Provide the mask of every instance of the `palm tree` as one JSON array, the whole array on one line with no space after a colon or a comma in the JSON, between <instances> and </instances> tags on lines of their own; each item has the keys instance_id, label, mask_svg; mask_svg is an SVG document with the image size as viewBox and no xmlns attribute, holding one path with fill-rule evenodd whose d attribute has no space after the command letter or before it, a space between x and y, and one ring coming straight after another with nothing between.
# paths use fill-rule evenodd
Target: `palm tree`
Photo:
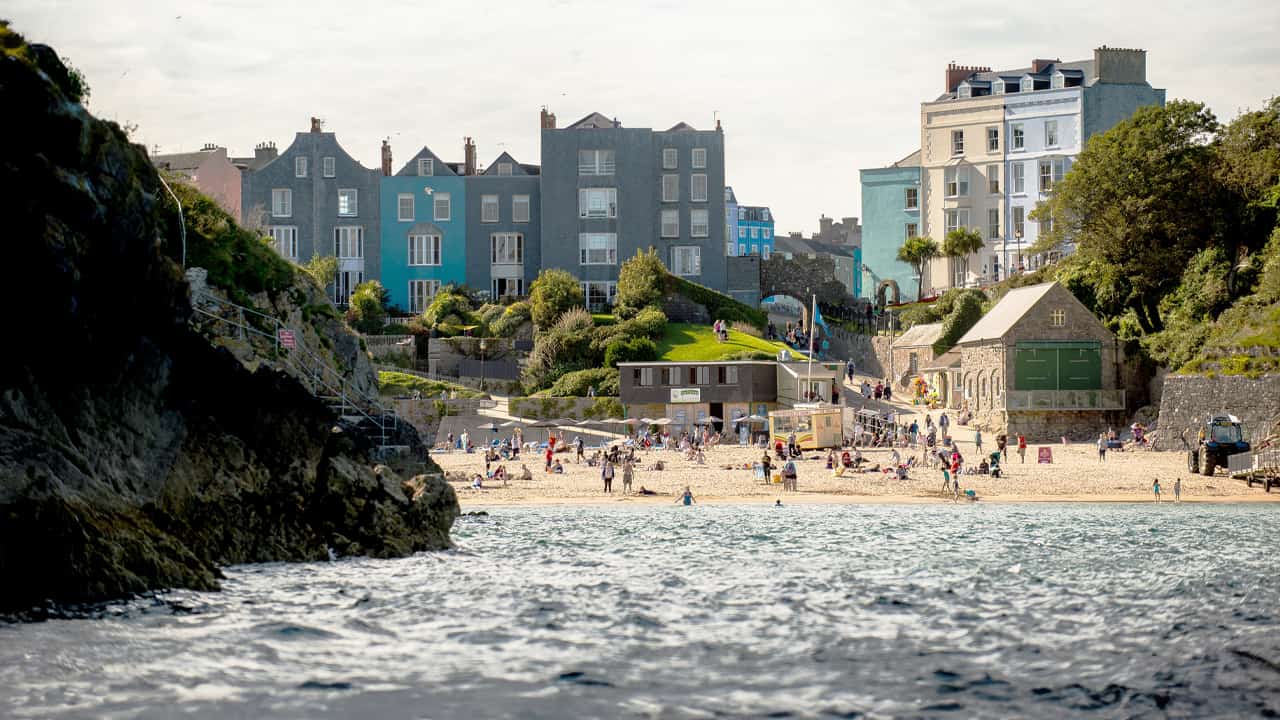
<instances>
[{"instance_id":1,"label":"palm tree","mask_svg":"<svg viewBox=\"0 0 1280 720\"><path fill-rule=\"evenodd\" d=\"M907 238L903 245L898 249L896 260L910 265L916 272L918 279L917 300L922 296L923 278L924 269L928 262L941 254L937 242L927 236L915 236Z\"/></svg>"},{"instance_id":2,"label":"palm tree","mask_svg":"<svg viewBox=\"0 0 1280 720\"><path fill-rule=\"evenodd\" d=\"M968 257L982 249L985 245L981 235L977 230L969 228L959 227L947 233L942 249L942 254L947 257L957 259L962 270L962 277L967 276L968 270ZM957 287L964 283L956 283Z\"/></svg>"}]
</instances>

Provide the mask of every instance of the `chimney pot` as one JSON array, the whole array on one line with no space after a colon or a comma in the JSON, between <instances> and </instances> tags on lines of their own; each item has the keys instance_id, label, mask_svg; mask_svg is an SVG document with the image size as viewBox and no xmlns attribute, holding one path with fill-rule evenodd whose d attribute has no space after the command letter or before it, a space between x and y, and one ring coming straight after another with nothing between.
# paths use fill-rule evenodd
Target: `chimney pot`
<instances>
[{"instance_id":1,"label":"chimney pot","mask_svg":"<svg viewBox=\"0 0 1280 720\"><path fill-rule=\"evenodd\" d=\"M310 119L310 131L313 133L317 133L322 132L323 121L319 118L313 116Z\"/></svg>"},{"instance_id":2,"label":"chimney pot","mask_svg":"<svg viewBox=\"0 0 1280 720\"><path fill-rule=\"evenodd\" d=\"M476 174L476 148L471 137L464 137L464 175L470 176Z\"/></svg>"},{"instance_id":3,"label":"chimney pot","mask_svg":"<svg viewBox=\"0 0 1280 720\"><path fill-rule=\"evenodd\" d=\"M384 176L392 176L392 151L388 140L382 140L381 157L382 172Z\"/></svg>"},{"instance_id":4,"label":"chimney pot","mask_svg":"<svg viewBox=\"0 0 1280 720\"><path fill-rule=\"evenodd\" d=\"M541 109L540 124L541 129L556 129L556 117L554 113L550 113L545 106Z\"/></svg>"}]
</instances>

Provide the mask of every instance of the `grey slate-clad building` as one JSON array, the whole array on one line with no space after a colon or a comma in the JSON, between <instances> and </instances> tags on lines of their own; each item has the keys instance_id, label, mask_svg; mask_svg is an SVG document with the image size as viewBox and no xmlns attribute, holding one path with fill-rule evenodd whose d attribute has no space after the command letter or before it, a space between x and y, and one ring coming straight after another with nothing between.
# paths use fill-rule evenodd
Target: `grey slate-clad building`
<instances>
[{"instance_id":1,"label":"grey slate-clad building","mask_svg":"<svg viewBox=\"0 0 1280 720\"><path fill-rule=\"evenodd\" d=\"M379 185L382 171L364 167L340 147L333 132L324 132L318 119L312 118L310 132L297 133L292 144L272 160L257 168L246 168L242 174L242 216L249 225L261 224L275 242L282 255L298 263L306 263L314 254L338 256L339 270L332 289L335 302L345 303L354 287L366 279L380 279L380 208Z\"/></svg>"},{"instance_id":2,"label":"grey slate-clad building","mask_svg":"<svg viewBox=\"0 0 1280 720\"><path fill-rule=\"evenodd\" d=\"M627 127L596 112L563 129L556 128L554 115L542 111L541 267L565 269L582 281L589 306L602 307L614 301L619 264L640 250L655 247L671 272L721 292L727 291L724 209L724 146L722 130L699 131L682 122L666 131Z\"/></svg>"},{"instance_id":3,"label":"grey slate-clad building","mask_svg":"<svg viewBox=\"0 0 1280 720\"><path fill-rule=\"evenodd\" d=\"M466 175L466 219L467 237L466 284L472 288L488 292L493 299L505 295L525 296L542 263L541 243L540 166L520 163L505 151L481 172L472 172ZM467 157L474 157L474 145L468 144Z\"/></svg>"}]
</instances>

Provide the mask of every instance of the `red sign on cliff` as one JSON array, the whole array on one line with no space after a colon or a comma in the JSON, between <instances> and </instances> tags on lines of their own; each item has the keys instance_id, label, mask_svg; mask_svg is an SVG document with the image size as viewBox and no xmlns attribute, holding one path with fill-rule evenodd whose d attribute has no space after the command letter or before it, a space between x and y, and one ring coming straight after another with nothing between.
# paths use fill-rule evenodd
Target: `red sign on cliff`
<instances>
[{"instance_id":1,"label":"red sign on cliff","mask_svg":"<svg viewBox=\"0 0 1280 720\"><path fill-rule=\"evenodd\" d=\"M278 332L278 338L281 346L290 349L294 349L296 345L294 331L281 328Z\"/></svg>"}]
</instances>

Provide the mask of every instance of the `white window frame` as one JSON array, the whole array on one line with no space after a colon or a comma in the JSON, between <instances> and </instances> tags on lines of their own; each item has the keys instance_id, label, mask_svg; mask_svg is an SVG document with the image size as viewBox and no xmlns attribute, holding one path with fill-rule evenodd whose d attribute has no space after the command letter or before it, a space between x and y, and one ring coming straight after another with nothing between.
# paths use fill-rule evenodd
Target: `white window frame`
<instances>
[{"instance_id":1,"label":"white window frame","mask_svg":"<svg viewBox=\"0 0 1280 720\"><path fill-rule=\"evenodd\" d=\"M908 239L918 236L918 223L905 223L905 238Z\"/></svg>"},{"instance_id":2,"label":"white window frame","mask_svg":"<svg viewBox=\"0 0 1280 720\"><path fill-rule=\"evenodd\" d=\"M696 277L701 275L700 246L692 245L690 246L672 246L671 251L671 265L673 274L688 277Z\"/></svg>"},{"instance_id":3,"label":"white window frame","mask_svg":"<svg viewBox=\"0 0 1280 720\"><path fill-rule=\"evenodd\" d=\"M709 237L710 218L708 209L690 209L690 236L700 238Z\"/></svg>"},{"instance_id":4,"label":"white window frame","mask_svg":"<svg viewBox=\"0 0 1280 720\"><path fill-rule=\"evenodd\" d=\"M408 239L408 260L407 265L412 267L423 266L442 266L442 237L438 234L409 234Z\"/></svg>"},{"instance_id":5,"label":"white window frame","mask_svg":"<svg viewBox=\"0 0 1280 720\"><path fill-rule=\"evenodd\" d=\"M690 191L690 198L691 202L708 202L708 176L705 174L694 174L691 176Z\"/></svg>"},{"instance_id":6,"label":"white window frame","mask_svg":"<svg viewBox=\"0 0 1280 720\"><path fill-rule=\"evenodd\" d=\"M1025 238L1025 210L1022 206L1016 205L1011 208L1012 218L1012 225L1011 229L1015 238Z\"/></svg>"},{"instance_id":7,"label":"white window frame","mask_svg":"<svg viewBox=\"0 0 1280 720\"><path fill-rule=\"evenodd\" d=\"M750 254L757 257L760 253L759 249L759 245L755 243L751 244Z\"/></svg>"},{"instance_id":8,"label":"white window frame","mask_svg":"<svg viewBox=\"0 0 1280 720\"><path fill-rule=\"evenodd\" d=\"M919 210L919 189L914 187L909 187L904 189L904 205L906 210Z\"/></svg>"},{"instance_id":9,"label":"white window frame","mask_svg":"<svg viewBox=\"0 0 1280 720\"><path fill-rule=\"evenodd\" d=\"M760 228L757 226L751 226L750 229L750 235L749 235L751 239L759 239L759 234Z\"/></svg>"},{"instance_id":10,"label":"white window frame","mask_svg":"<svg viewBox=\"0 0 1280 720\"><path fill-rule=\"evenodd\" d=\"M418 158L417 165L417 176L434 176L434 158Z\"/></svg>"},{"instance_id":11,"label":"white window frame","mask_svg":"<svg viewBox=\"0 0 1280 720\"><path fill-rule=\"evenodd\" d=\"M761 235L762 239L769 240L772 236L772 229L768 227L763 227L761 230Z\"/></svg>"},{"instance_id":12,"label":"white window frame","mask_svg":"<svg viewBox=\"0 0 1280 720\"><path fill-rule=\"evenodd\" d=\"M531 214L531 197L527 194L518 194L512 196L512 223L526 223L530 222Z\"/></svg>"},{"instance_id":13,"label":"white window frame","mask_svg":"<svg viewBox=\"0 0 1280 720\"><path fill-rule=\"evenodd\" d=\"M343 188L338 190L338 217L358 217L358 189L352 188ZM343 201L344 195L350 198L346 212L343 211Z\"/></svg>"},{"instance_id":14,"label":"white window frame","mask_svg":"<svg viewBox=\"0 0 1280 720\"><path fill-rule=\"evenodd\" d=\"M680 176L677 174L663 174L661 177L661 200L665 203L679 202L679 182Z\"/></svg>"},{"instance_id":15,"label":"white window frame","mask_svg":"<svg viewBox=\"0 0 1280 720\"><path fill-rule=\"evenodd\" d=\"M446 222L451 221L451 193L439 192L432 193L433 203L433 221L438 222ZM443 206L444 212L440 212Z\"/></svg>"},{"instance_id":16,"label":"white window frame","mask_svg":"<svg viewBox=\"0 0 1280 720\"><path fill-rule=\"evenodd\" d=\"M578 153L578 175L583 176L598 176L615 174L616 168L616 152L611 149L581 149Z\"/></svg>"},{"instance_id":17,"label":"white window frame","mask_svg":"<svg viewBox=\"0 0 1280 720\"><path fill-rule=\"evenodd\" d=\"M513 164L509 162L499 162L497 168L497 176L513 176Z\"/></svg>"},{"instance_id":18,"label":"white window frame","mask_svg":"<svg viewBox=\"0 0 1280 720\"><path fill-rule=\"evenodd\" d=\"M617 218L617 188L579 188L579 218L584 219L607 218ZM599 200L599 207L595 207L595 200Z\"/></svg>"},{"instance_id":19,"label":"white window frame","mask_svg":"<svg viewBox=\"0 0 1280 720\"><path fill-rule=\"evenodd\" d=\"M617 265L617 233L579 233L579 247L580 265Z\"/></svg>"},{"instance_id":20,"label":"white window frame","mask_svg":"<svg viewBox=\"0 0 1280 720\"><path fill-rule=\"evenodd\" d=\"M303 178L307 177L308 169L308 158L304 156L295 157L295 177L299 178Z\"/></svg>"},{"instance_id":21,"label":"white window frame","mask_svg":"<svg viewBox=\"0 0 1280 720\"><path fill-rule=\"evenodd\" d=\"M1050 311L1050 327L1065 327L1066 315L1065 310L1060 308L1056 308Z\"/></svg>"},{"instance_id":22,"label":"white window frame","mask_svg":"<svg viewBox=\"0 0 1280 720\"><path fill-rule=\"evenodd\" d=\"M951 156L956 157L963 156L965 148L964 135L963 129L956 129L951 131Z\"/></svg>"},{"instance_id":23,"label":"white window frame","mask_svg":"<svg viewBox=\"0 0 1280 720\"><path fill-rule=\"evenodd\" d=\"M296 262L298 258L298 235L296 226L285 226L273 225L266 228L267 232L280 255L285 258Z\"/></svg>"},{"instance_id":24,"label":"white window frame","mask_svg":"<svg viewBox=\"0 0 1280 720\"><path fill-rule=\"evenodd\" d=\"M292 190L289 188L272 188L272 217L292 217Z\"/></svg>"},{"instance_id":25,"label":"white window frame","mask_svg":"<svg viewBox=\"0 0 1280 720\"><path fill-rule=\"evenodd\" d=\"M997 208L990 208L988 211L988 239L998 239L1000 236L1000 210Z\"/></svg>"},{"instance_id":26,"label":"white window frame","mask_svg":"<svg viewBox=\"0 0 1280 720\"><path fill-rule=\"evenodd\" d=\"M747 228L744 226L740 226L738 230L738 239L747 239Z\"/></svg>"},{"instance_id":27,"label":"white window frame","mask_svg":"<svg viewBox=\"0 0 1280 720\"><path fill-rule=\"evenodd\" d=\"M409 313L414 314L420 314L426 310L434 296L440 291L441 281L432 279L420 279L408 281L409 295Z\"/></svg>"},{"instance_id":28,"label":"white window frame","mask_svg":"<svg viewBox=\"0 0 1280 720\"><path fill-rule=\"evenodd\" d=\"M485 223L496 223L500 222L500 208L499 195L495 194L481 194L480 217L480 222Z\"/></svg>"},{"instance_id":29,"label":"white window frame","mask_svg":"<svg viewBox=\"0 0 1280 720\"><path fill-rule=\"evenodd\" d=\"M944 196L950 198L967 196L969 193L969 183L970 179L969 168L965 167L953 166L944 169Z\"/></svg>"},{"instance_id":30,"label":"white window frame","mask_svg":"<svg viewBox=\"0 0 1280 720\"><path fill-rule=\"evenodd\" d=\"M1048 160L1041 160L1038 164L1038 191L1042 194L1046 194L1052 191L1054 170L1052 161Z\"/></svg>"},{"instance_id":31,"label":"white window frame","mask_svg":"<svg viewBox=\"0 0 1280 720\"><path fill-rule=\"evenodd\" d=\"M322 158L322 173L324 178L334 178L336 175L336 162L334 156L326 156Z\"/></svg>"},{"instance_id":32,"label":"white window frame","mask_svg":"<svg viewBox=\"0 0 1280 720\"><path fill-rule=\"evenodd\" d=\"M510 297L521 297L525 295L524 277L499 276L491 278L491 298ZM501 284L506 285L506 292L501 291L498 286Z\"/></svg>"},{"instance_id":33,"label":"white window frame","mask_svg":"<svg viewBox=\"0 0 1280 720\"><path fill-rule=\"evenodd\" d=\"M676 238L680 237L680 224L679 211L675 209L661 210L660 225L660 237L665 238Z\"/></svg>"},{"instance_id":34,"label":"white window frame","mask_svg":"<svg viewBox=\"0 0 1280 720\"><path fill-rule=\"evenodd\" d=\"M616 302L617 288L616 281L582 281L580 285L583 293L584 301L589 309L599 309L612 306ZM604 297L604 302L592 303L592 289L602 293Z\"/></svg>"},{"instance_id":35,"label":"white window frame","mask_svg":"<svg viewBox=\"0 0 1280 720\"><path fill-rule=\"evenodd\" d=\"M954 230L969 227L969 208L944 209L944 233L948 234Z\"/></svg>"},{"instance_id":36,"label":"white window frame","mask_svg":"<svg viewBox=\"0 0 1280 720\"><path fill-rule=\"evenodd\" d=\"M412 222L415 218L415 196L410 193L401 193L397 195L397 219L401 222Z\"/></svg>"},{"instance_id":37,"label":"white window frame","mask_svg":"<svg viewBox=\"0 0 1280 720\"><path fill-rule=\"evenodd\" d=\"M1060 147L1059 125L1057 120L1046 120L1044 124L1045 142L1046 149L1055 149Z\"/></svg>"},{"instance_id":38,"label":"white window frame","mask_svg":"<svg viewBox=\"0 0 1280 720\"><path fill-rule=\"evenodd\" d=\"M1014 195L1021 195L1025 194L1025 163L1017 162L1012 165L1013 174L1012 181L1011 190Z\"/></svg>"},{"instance_id":39,"label":"white window frame","mask_svg":"<svg viewBox=\"0 0 1280 720\"><path fill-rule=\"evenodd\" d=\"M523 265L523 234L516 232L499 232L490 234L491 251L490 256L491 266L500 266Z\"/></svg>"},{"instance_id":40,"label":"white window frame","mask_svg":"<svg viewBox=\"0 0 1280 720\"><path fill-rule=\"evenodd\" d=\"M678 157L679 153L677 148L671 147L663 148L662 154L662 169L667 170L678 169Z\"/></svg>"},{"instance_id":41,"label":"white window frame","mask_svg":"<svg viewBox=\"0 0 1280 720\"><path fill-rule=\"evenodd\" d=\"M1059 72L1054 74L1051 76L1050 87L1052 89L1062 89L1065 85L1065 76Z\"/></svg>"},{"instance_id":42,"label":"white window frame","mask_svg":"<svg viewBox=\"0 0 1280 720\"><path fill-rule=\"evenodd\" d=\"M987 153L995 153L999 152L999 126L988 126L986 130L987 148Z\"/></svg>"},{"instance_id":43,"label":"white window frame","mask_svg":"<svg viewBox=\"0 0 1280 720\"><path fill-rule=\"evenodd\" d=\"M365 246L363 226L335 226L334 231L334 256L340 260L364 259ZM356 235L353 241L352 234Z\"/></svg>"},{"instance_id":44,"label":"white window frame","mask_svg":"<svg viewBox=\"0 0 1280 720\"><path fill-rule=\"evenodd\" d=\"M745 244L737 244L738 252L738 256L746 256L748 253L748 246Z\"/></svg>"},{"instance_id":45,"label":"white window frame","mask_svg":"<svg viewBox=\"0 0 1280 720\"><path fill-rule=\"evenodd\" d=\"M987 168L988 190L989 194L996 195L1000 194L1000 165L992 165Z\"/></svg>"},{"instance_id":46,"label":"white window frame","mask_svg":"<svg viewBox=\"0 0 1280 720\"><path fill-rule=\"evenodd\" d=\"M707 148L692 148L691 153L691 167L694 169L705 169L707 166Z\"/></svg>"},{"instance_id":47,"label":"white window frame","mask_svg":"<svg viewBox=\"0 0 1280 720\"><path fill-rule=\"evenodd\" d=\"M1025 129L1023 123L1015 123L1010 126L1010 134L1011 138L1010 147L1011 151L1025 151Z\"/></svg>"}]
</instances>

